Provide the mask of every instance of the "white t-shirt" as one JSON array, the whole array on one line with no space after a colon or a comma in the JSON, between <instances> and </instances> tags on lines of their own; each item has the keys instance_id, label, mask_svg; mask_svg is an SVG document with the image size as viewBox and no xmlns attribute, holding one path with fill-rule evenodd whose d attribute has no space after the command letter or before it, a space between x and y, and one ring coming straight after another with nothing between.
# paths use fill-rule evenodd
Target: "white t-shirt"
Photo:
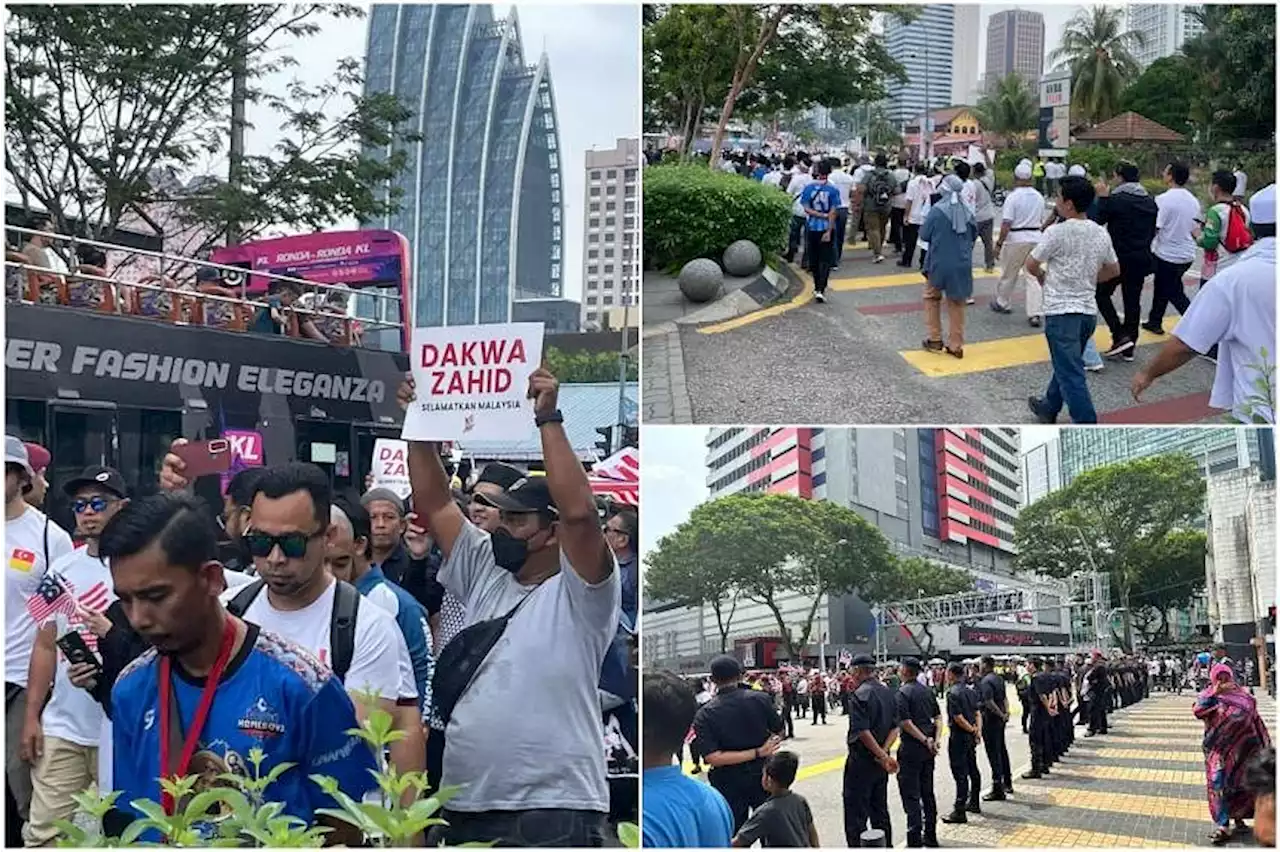
<instances>
[{"instance_id":1,"label":"white t-shirt","mask_svg":"<svg viewBox=\"0 0 1280 852\"><path fill-rule=\"evenodd\" d=\"M799 198L805 187L815 180L806 172L802 171L798 171L792 175L787 186L787 192L795 199L793 203L793 215L802 217L805 216L804 209L800 203Z\"/></svg>"},{"instance_id":2,"label":"white t-shirt","mask_svg":"<svg viewBox=\"0 0 1280 852\"><path fill-rule=\"evenodd\" d=\"M847 209L850 204L850 196L851 190L854 185L854 178L846 172L842 170L834 170L827 180L838 190L840 196L839 209Z\"/></svg>"},{"instance_id":3,"label":"white t-shirt","mask_svg":"<svg viewBox=\"0 0 1280 852\"><path fill-rule=\"evenodd\" d=\"M1097 310L1096 295L1097 275L1104 264L1118 262L1108 232L1101 226L1087 219L1070 219L1051 226L1045 231L1041 240L1030 254L1046 267L1043 294L1043 315L1082 314L1095 315Z\"/></svg>"},{"instance_id":4,"label":"white t-shirt","mask_svg":"<svg viewBox=\"0 0 1280 852\"><path fill-rule=\"evenodd\" d=\"M34 594L48 567L45 554L46 515L28 506L18 518L6 521L5 550L8 554L5 612L6 623L5 660L5 681L23 687L27 686L30 657L34 642L36 627L26 608L26 600ZM54 522L47 521L48 561L53 562L75 550L70 536Z\"/></svg>"},{"instance_id":5,"label":"white t-shirt","mask_svg":"<svg viewBox=\"0 0 1280 852\"><path fill-rule=\"evenodd\" d=\"M1275 365L1276 314L1276 288L1275 237L1258 240L1229 270L1219 271L1198 293L1172 333L1194 351L1204 354L1216 343L1219 347L1216 373L1209 403L1215 408L1232 410L1240 417L1246 398L1257 393L1253 385L1259 374L1254 366L1262 361L1261 349L1265 346L1273 372Z\"/></svg>"},{"instance_id":6,"label":"white t-shirt","mask_svg":"<svg viewBox=\"0 0 1280 852\"><path fill-rule=\"evenodd\" d=\"M934 188L926 175L917 175L908 185L906 196L910 205L908 223L915 225L922 225L931 207L930 198Z\"/></svg>"},{"instance_id":7,"label":"white t-shirt","mask_svg":"<svg viewBox=\"0 0 1280 852\"><path fill-rule=\"evenodd\" d=\"M344 680L345 687L349 693L368 691L391 700L404 696L397 641L407 659L408 651L395 620L380 607L361 605L357 613L352 661ZM331 581L323 593L307 607L293 611L279 610L270 604L266 587L259 592L244 614L243 619L299 645L315 654L326 665L331 665L330 633L336 586L336 581ZM221 596L224 604L235 596L237 589L229 589ZM416 697L416 686L412 686L412 694Z\"/></svg>"},{"instance_id":8,"label":"white t-shirt","mask_svg":"<svg viewBox=\"0 0 1280 852\"><path fill-rule=\"evenodd\" d=\"M1246 192L1247 186L1247 174L1242 170L1237 170L1232 174L1236 181L1233 193L1234 197L1243 198Z\"/></svg>"},{"instance_id":9,"label":"white t-shirt","mask_svg":"<svg viewBox=\"0 0 1280 852\"><path fill-rule=\"evenodd\" d=\"M767 173L762 179L762 184L780 188L784 177L789 177L780 170L775 169Z\"/></svg>"},{"instance_id":10,"label":"white t-shirt","mask_svg":"<svg viewBox=\"0 0 1280 852\"><path fill-rule=\"evenodd\" d=\"M1220 239L1216 249L1217 257L1215 273L1224 271L1232 266L1247 253L1248 249L1233 253L1227 250ZM1226 231L1231 213L1231 205L1224 203L1218 203L1211 208L1218 212L1219 220L1222 224L1222 237L1225 237ZM1241 204L1240 208L1246 226L1251 225L1251 215L1247 205Z\"/></svg>"},{"instance_id":11,"label":"white t-shirt","mask_svg":"<svg viewBox=\"0 0 1280 852\"><path fill-rule=\"evenodd\" d=\"M977 208L977 192L976 181L972 180L966 180L963 185L960 194L960 200L970 213L976 216Z\"/></svg>"},{"instance_id":12,"label":"white t-shirt","mask_svg":"<svg viewBox=\"0 0 1280 852\"><path fill-rule=\"evenodd\" d=\"M801 679L796 683L795 688L797 693L803 695L807 694L809 690L809 685L807 679Z\"/></svg>"},{"instance_id":13,"label":"white t-shirt","mask_svg":"<svg viewBox=\"0 0 1280 852\"><path fill-rule=\"evenodd\" d=\"M1167 262L1180 264L1193 262L1196 255L1196 246L1191 233L1197 226L1196 220L1201 218L1201 207L1195 196L1183 187L1173 187L1155 198L1158 209L1156 226L1157 232L1151 247L1154 255Z\"/></svg>"},{"instance_id":14,"label":"white t-shirt","mask_svg":"<svg viewBox=\"0 0 1280 852\"><path fill-rule=\"evenodd\" d=\"M1041 230L1046 214L1044 196L1031 186L1017 187L1007 195L1002 208L1001 219L1010 223L1010 230L1006 239L1006 244L1035 244L1041 241Z\"/></svg>"},{"instance_id":15,"label":"white t-shirt","mask_svg":"<svg viewBox=\"0 0 1280 852\"><path fill-rule=\"evenodd\" d=\"M103 710L88 692L71 684L68 677L69 663L59 648L53 693L42 714L42 723L45 735L57 737L84 746L99 747L102 731ZM54 561L51 570L62 577L66 586L82 605L95 612L104 612L116 598L108 565L82 548L66 554ZM72 618L69 622L62 617L63 625L56 628L59 635L73 629L79 632L91 650L97 652L98 639L84 623Z\"/></svg>"},{"instance_id":16,"label":"white t-shirt","mask_svg":"<svg viewBox=\"0 0 1280 852\"><path fill-rule=\"evenodd\" d=\"M399 698L404 699L417 697L416 679L412 661L404 636L397 623L398 653L398 665L400 676L400 687ZM372 588L364 597L385 611L394 620L399 612L399 600L387 584L381 583ZM429 645L431 641L429 627L425 631Z\"/></svg>"}]
</instances>

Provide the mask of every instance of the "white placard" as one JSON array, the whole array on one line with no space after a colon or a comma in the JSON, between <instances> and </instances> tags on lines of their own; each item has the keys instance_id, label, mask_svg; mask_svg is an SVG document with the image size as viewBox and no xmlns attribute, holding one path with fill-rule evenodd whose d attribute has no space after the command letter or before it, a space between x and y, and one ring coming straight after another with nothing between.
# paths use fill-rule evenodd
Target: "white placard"
<instances>
[{"instance_id":1,"label":"white placard","mask_svg":"<svg viewBox=\"0 0 1280 852\"><path fill-rule=\"evenodd\" d=\"M387 488L403 499L409 497L411 490L407 463L408 443L402 440L378 438L375 442L371 467L373 488Z\"/></svg>"},{"instance_id":2,"label":"white placard","mask_svg":"<svg viewBox=\"0 0 1280 852\"><path fill-rule=\"evenodd\" d=\"M452 326L415 329L409 355L417 397L406 413L402 436L406 440L445 441L465 439L496 440L526 433L533 418L533 402L527 398L529 376L541 364L544 329L543 323L513 323L470 326Z\"/></svg>"}]
</instances>

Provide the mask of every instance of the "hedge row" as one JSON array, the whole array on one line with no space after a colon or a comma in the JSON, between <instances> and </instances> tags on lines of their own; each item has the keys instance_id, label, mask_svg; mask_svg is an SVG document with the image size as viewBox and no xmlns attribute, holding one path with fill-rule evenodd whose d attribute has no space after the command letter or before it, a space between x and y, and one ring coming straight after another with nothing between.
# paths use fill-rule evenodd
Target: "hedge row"
<instances>
[{"instance_id":1,"label":"hedge row","mask_svg":"<svg viewBox=\"0 0 1280 852\"><path fill-rule=\"evenodd\" d=\"M738 176L691 164L687 165L664 165L646 168L643 175L643 247L645 267L673 271L694 258L705 257L719 261L725 249L736 240L746 239L758 244L767 259L785 250L791 214L791 199L778 189Z\"/></svg>"}]
</instances>

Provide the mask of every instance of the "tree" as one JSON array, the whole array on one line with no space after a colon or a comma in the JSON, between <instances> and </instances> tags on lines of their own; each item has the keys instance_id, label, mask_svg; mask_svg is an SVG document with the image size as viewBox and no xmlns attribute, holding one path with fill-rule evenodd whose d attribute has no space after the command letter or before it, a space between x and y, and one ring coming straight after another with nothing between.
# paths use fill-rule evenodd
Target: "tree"
<instances>
[{"instance_id":1,"label":"tree","mask_svg":"<svg viewBox=\"0 0 1280 852\"><path fill-rule=\"evenodd\" d=\"M1168 613L1172 608L1185 608L1204 587L1205 577L1206 535L1200 531L1185 530L1172 532L1152 549L1151 561L1145 564L1143 573L1132 596L1134 625L1148 646L1162 638L1169 639Z\"/></svg>"},{"instance_id":2,"label":"tree","mask_svg":"<svg viewBox=\"0 0 1280 852\"><path fill-rule=\"evenodd\" d=\"M728 636L739 599L737 587L737 567L732 551L717 551L711 539L686 524L660 539L657 547L645 555L644 585L647 597L654 601L692 607L709 606L715 614L722 653L727 652Z\"/></svg>"},{"instance_id":3,"label":"tree","mask_svg":"<svg viewBox=\"0 0 1280 852\"><path fill-rule=\"evenodd\" d=\"M601 352L565 352L555 347L547 347L544 353L544 359L549 370L563 383L602 383L617 382L619 369L619 353L611 351ZM638 366L635 358L628 358L627 369L627 381L635 381L638 377Z\"/></svg>"},{"instance_id":4,"label":"tree","mask_svg":"<svg viewBox=\"0 0 1280 852\"><path fill-rule=\"evenodd\" d=\"M682 138L681 153L687 155L704 122L714 118L710 106L728 86L732 78L734 64L733 33L728 29L729 19L714 6L681 4L669 6L646 4L643 37L645 64L643 83L646 129L677 128Z\"/></svg>"},{"instance_id":5,"label":"tree","mask_svg":"<svg viewBox=\"0 0 1280 852\"><path fill-rule=\"evenodd\" d=\"M1185 540L1179 545L1178 537L1201 528L1205 485L1200 465L1188 455L1176 454L1134 460L1100 467L1081 474L1068 485L1023 509L1014 527L1019 567L1063 579L1091 565L1109 575L1113 601L1123 610L1125 633L1121 644L1132 651L1133 605L1146 602L1137 592L1150 590L1147 584L1154 581L1151 565L1185 551Z\"/></svg>"},{"instance_id":6,"label":"tree","mask_svg":"<svg viewBox=\"0 0 1280 852\"><path fill-rule=\"evenodd\" d=\"M1120 106L1121 111L1134 111L1180 133L1187 133L1191 130L1190 121L1193 86L1188 85L1188 81L1194 78L1194 71L1187 58L1180 54L1156 60L1124 91Z\"/></svg>"},{"instance_id":7,"label":"tree","mask_svg":"<svg viewBox=\"0 0 1280 852\"><path fill-rule=\"evenodd\" d=\"M1006 148L1012 148L1019 144L1027 132L1036 129L1038 121L1038 108L1036 99L1022 76L1012 72L998 81L996 86L981 97L974 111L982 129L1002 137Z\"/></svg>"},{"instance_id":8,"label":"tree","mask_svg":"<svg viewBox=\"0 0 1280 852\"><path fill-rule=\"evenodd\" d=\"M1193 72L1176 90L1189 93L1192 114L1205 139L1249 140L1266 144L1275 138L1276 21L1274 5L1207 5L1186 7L1202 24L1204 32L1184 44L1183 52Z\"/></svg>"},{"instance_id":9,"label":"tree","mask_svg":"<svg viewBox=\"0 0 1280 852\"><path fill-rule=\"evenodd\" d=\"M1071 69L1071 110L1083 120L1093 124L1107 120L1119 112L1122 93L1126 86L1139 75L1140 67L1131 51L1145 46L1145 35L1137 30L1124 30L1124 9L1119 7L1095 5L1079 10L1068 23L1059 47L1050 54L1049 61L1059 69Z\"/></svg>"},{"instance_id":10,"label":"tree","mask_svg":"<svg viewBox=\"0 0 1280 852\"><path fill-rule=\"evenodd\" d=\"M884 573L873 583L861 589L861 595L865 601L887 604L897 601L973 592L976 580L971 573L920 557L896 558L893 570ZM935 640L929 622L917 624L903 624L922 655L929 656L933 654Z\"/></svg>"},{"instance_id":11,"label":"tree","mask_svg":"<svg viewBox=\"0 0 1280 852\"><path fill-rule=\"evenodd\" d=\"M374 219L396 208L399 193L384 190L407 161L403 149L386 157L389 146L417 138L404 129L411 114L389 94L360 95L359 62L345 59L332 80L312 89L294 81L283 98L253 85L263 76L298 64L277 43L285 36L304 38L317 32L319 14L353 19L364 13L346 5L103 5L9 7L6 35L6 88L5 166L25 205L44 207L64 233L73 218L92 236L108 234L128 216L163 233L152 212L166 206L182 228L202 236L182 252L201 255L231 230L233 238L254 238L272 227L318 230L344 218ZM232 96L269 106L280 119L285 138L267 155L248 156L234 150L228 180L187 181L207 161L226 152L227 132L241 121Z\"/></svg>"}]
</instances>

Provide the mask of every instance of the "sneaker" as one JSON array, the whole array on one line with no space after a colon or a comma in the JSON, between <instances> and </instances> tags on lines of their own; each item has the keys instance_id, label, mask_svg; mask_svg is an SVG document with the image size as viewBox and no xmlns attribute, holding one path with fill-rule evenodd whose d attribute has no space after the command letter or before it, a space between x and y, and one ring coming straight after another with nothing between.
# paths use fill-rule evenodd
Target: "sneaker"
<instances>
[{"instance_id":1,"label":"sneaker","mask_svg":"<svg viewBox=\"0 0 1280 852\"><path fill-rule=\"evenodd\" d=\"M989 304L990 309L994 312L1001 314L1010 314L1013 312L1011 307L1007 307L1001 304L994 298Z\"/></svg>"},{"instance_id":2,"label":"sneaker","mask_svg":"<svg viewBox=\"0 0 1280 852\"><path fill-rule=\"evenodd\" d=\"M1133 349L1130 349L1122 354L1120 357L1123 362L1132 363L1135 359L1135 357Z\"/></svg>"},{"instance_id":3,"label":"sneaker","mask_svg":"<svg viewBox=\"0 0 1280 852\"><path fill-rule=\"evenodd\" d=\"M1041 316L1034 316L1030 317L1028 321L1030 326L1034 328L1040 328L1042 324Z\"/></svg>"},{"instance_id":4,"label":"sneaker","mask_svg":"<svg viewBox=\"0 0 1280 852\"><path fill-rule=\"evenodd\" d=\"M826 303L826 298L824 291L816 291L815 294L815 300L820 303Z\"/></svg>"},{"instance_id":5,"label":"sneaker","mask_svg":"<svg viewBox=\"0 0 1280 852\"><path fill-rule=\"evenodd\" d=\"M1162 326L1148 323L1142 323L1141 328L1155 335L1164 335L1165 332Z\"/></svg>"},{"instance_id":6,"label":"sneaker","mask_svg":"<svg viewBox=\"0 0 1280 852\"><path fill-rule=\"evenodd\" d=\"M1040 407L1040 401L1037 397L1033 396L1028 398L1028 406L1031 412L1035 417L1038 423L1046 425L1054 423L1056 418L1051 418L1041 412Z\"/></svg>"},{"instance_id":7,"label":"sneaker","mask_svg":"<svg viewBox=\"0 0 1280 852\"><path fill-rule=\"evenodd\" d=\"M1104 357L1113 357L1132 350L1135 346L1135 341L1124 339L1118 341L1114 342L1110 348L1102 353Z\"/></svg>"},{"instance_id":8,"label":"sneaker","mask_svg":"<svg viewBox=\"0 0 1280 852\"><path fill-rule=\"evenodd\" d=\"M1087 372L1102 372L1105 368L1105 363L1101 362L1093 364L1086 364L1084 368Z\"/></svg>"},{"instance_id":9,"label":"sneaker","mask_svg":"<svg viewBox=\"0 0 1280 852\"><path fill-rule=\"evenodd\" d=\"M976 298L970 297L965 300L965 305L974 305L976 302Z\"/></svg>"}]
</instances>

